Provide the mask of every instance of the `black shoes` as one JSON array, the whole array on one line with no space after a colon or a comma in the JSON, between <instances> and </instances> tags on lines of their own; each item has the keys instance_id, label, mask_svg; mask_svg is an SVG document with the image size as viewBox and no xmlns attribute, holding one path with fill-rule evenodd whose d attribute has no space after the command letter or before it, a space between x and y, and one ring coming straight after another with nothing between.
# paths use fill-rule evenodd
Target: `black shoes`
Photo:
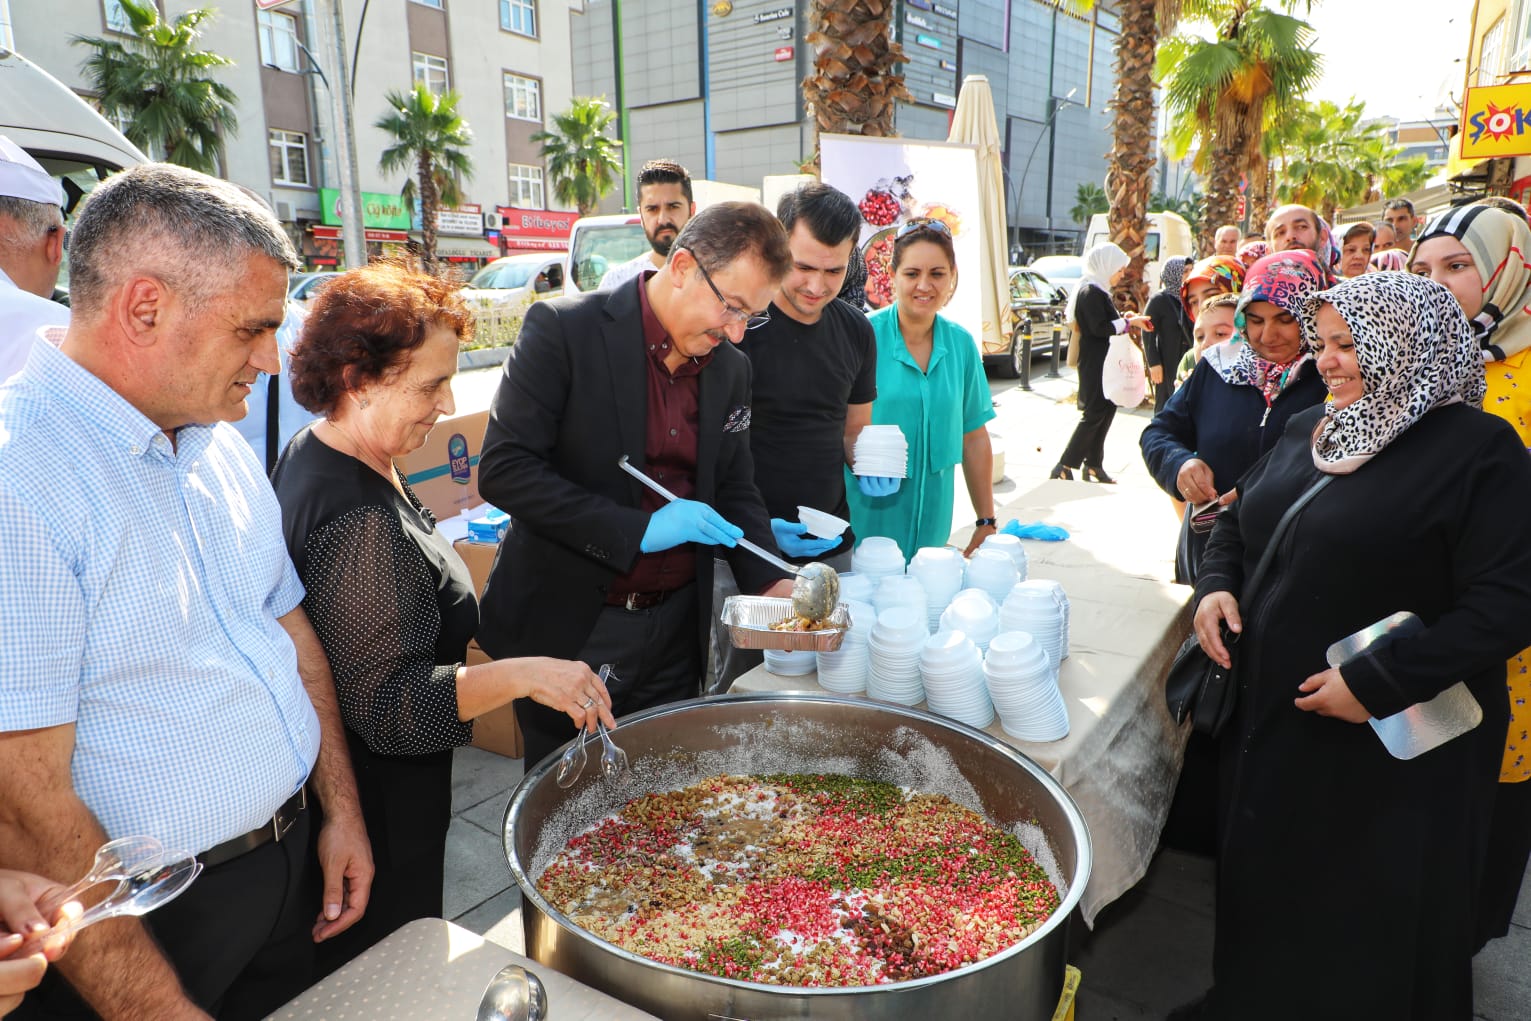
<instances>
[{"instance_id":1,"label":"black shoes","mask_svg":"<svg viewBox=\"0 0 1531 1021\"><path fill-rule=\"evenodd\" d=\"M1106 484L1115 484L1115 480L1105 473L1104 469L1085 466L1082 470L1083 479L1088 482L1094 482Z\"/></svg>"},{"instance_id":2,"label":"black shoes","mask_svg":"<svg viewBox=\"0 0 1531 1021\"><path fill-rule=\"evenodd\" d=\"M1054 467L1049 476L1049 479L1059 479L1072 481L1074 477L1072 469L1064 464L1060 463Z\"/></svg>"}]
</instances>

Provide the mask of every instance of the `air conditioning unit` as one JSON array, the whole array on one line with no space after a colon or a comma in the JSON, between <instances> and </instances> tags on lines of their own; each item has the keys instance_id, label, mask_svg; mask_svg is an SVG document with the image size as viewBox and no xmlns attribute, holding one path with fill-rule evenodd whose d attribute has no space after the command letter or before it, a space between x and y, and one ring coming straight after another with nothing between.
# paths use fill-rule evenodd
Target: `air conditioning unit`
<instances>
[{"instance_id":1,"label":"air conditioning unit","mask_svg":"<svg viewBox=\"0 0 1531 1021\"><path fill-rule=\"evenodd\" d=\"M275 204L275 212L278 219L287 222L293 222L295 219L292 204L286 201L277 201Z\"/></svg>"},{"instance_id":2,"label":"air conditioning unit","mask_svg":"<svg viewBox=\"0 0 1531 1021\"><path fill-rule=\"evenodd\" d=\"M503 226L504 221L502 215L495 211L492 211L483 213L484 226L486 230L500 230Z\"/></svg>"}]
</instances>

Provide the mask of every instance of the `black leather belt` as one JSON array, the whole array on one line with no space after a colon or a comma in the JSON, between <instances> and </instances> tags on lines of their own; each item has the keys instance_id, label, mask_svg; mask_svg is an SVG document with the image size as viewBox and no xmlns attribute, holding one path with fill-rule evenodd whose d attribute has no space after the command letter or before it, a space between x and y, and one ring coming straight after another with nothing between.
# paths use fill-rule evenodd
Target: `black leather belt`
<instances>
[{"instance_id":1,"label":"black leather belt","mask_svg":"<svg viewBox=\"0 0 1531 1021\"><path fill-rule=\"evenodd\" d=\"M273 841L281 841L306 808L306 786L301 788L278 808L270 821L249 832L216 845L199 856L204 867L213 867L230 861Z\"/></svg>"},{"instance_id":2,"label":"black leather belt","mask_svg":"<svg viewBox=\"0 0 1531 1021\"><path fill-rule=\"evenodd\" d=\"M662 591L658 592L636 592L623 595L610 595L607 599L607 605L618 606L633 611L651 608L660 604L671 595L674 591Z\"/></svg>"}]
</instances>

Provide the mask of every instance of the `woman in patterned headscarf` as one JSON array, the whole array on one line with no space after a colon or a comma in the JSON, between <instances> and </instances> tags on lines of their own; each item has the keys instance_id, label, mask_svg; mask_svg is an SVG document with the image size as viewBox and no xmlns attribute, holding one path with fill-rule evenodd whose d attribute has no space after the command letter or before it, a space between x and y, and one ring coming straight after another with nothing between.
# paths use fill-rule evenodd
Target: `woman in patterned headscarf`
<instances>
[{"instance_id":1,"label":"woman in patterned headscarf","mask_svg":"<svg viewBox=\"0 0 1531 1021\"><path fill-rule=\"evenodd\" d=\"M1144 314L1150 321L1143 334L1144 350L1151 381L1155 388L1155 413L1161 411L1174 389L1174 371L1191 345L1192 323L1181 300L1183 278L1193 261L1186 256L1172 256L1163 263L1160 274L1160 289L1146 303Z\"/></svg>"},{"instance_id":2,"label":"woman in patterned headscarf","mask_svg":"<svg viewBox=\"0 0 1531 1021\"><path fill-rule=\"evenodd\" d=\"M1201 306L1205 299L1221 293L1238 293L1243 285L1246 271L1244 264L1234 257L1226 256L1212 256L1194 263L1185 274L1180 291L1183 307L1190 321L1194 324Z\"/></svg>"},{"instance_id":3,"label":"woman in patterned headscarf","mask_svg":"<svg viewBox=\"0 0 1531 1021\"><path fill-rule=\"evenodd\" d=\"M1222 665L1231 662L1221 626L1239 634L1236 707L1224 736L1213 986L1200 1016L1211 1019L1376 1018L1403 1021L1471 1017L1474 910L1504 733L1503 660L1531 639L1531 518L1504 509L1531 506L1531 458L1507 424L1476 409L1485 389L1482 362L1461 310L1442 286L1407 274L1373 272L1306 297L1301 324L1333 400L1295 416L1272 451L1240 481L1240 498L1218 519L1197 579L1195 629L1205 652ZM1483 709L1483 724L1409 761L1391 757L1367 723L1428 699L1464 681ZM1401 610L1418 614L1424 629L1373 648L1338 668L1326 668L1329 645ZM1310 495L1282 533L1257 592L1244 588L1285 512Z\"/></svg>"},{"instance_id":4,"label":"woman in patterned headscarf","mask_svg":"<svg viewBox=\"0 0 1531 1021\"><path fill-rule=\"evenodd\" d=\"M1409 254L1409 268L1416 274L1427 275L1452 291L1468 318L1484 364L1487 392L1483 409L1508 421L1525 446L1531 447L1531 388L1524 384L1531 357L1531 229L1524 218L1502 209L1476 204L1453 209L1429 223ZM1531 650L1525 650L1509 661L1506 674L1511 716L1501 770L1499 791L1480 906L1479 946L1507 933L1531 852Z\"/></svg>"},{"instance_id":5,"label":"woman in patterned headscarf","mask_svg":"<svg viewBox=\"0 0 1531 1021\"><path fill-rule=\"evenodd\" d=\"M1247 269L1270 252L1270 248L1267 242L1263 240L1251 240L1241 245L1238 250L1237 257Z\"/></svg>"},{"instance_id":6,"label":"woman in patterned headscarf","mask_svg":"<svg viewBox=\"0 0 1531 1021\"><path fill-rule=\"evenodd\" d=\"M1237 479L1276 442L1289 416L1322 401L1325 392L1310 359L1304 357L1297 315L1303 297L1324 287L1326 279L1311 251L1295 250L1266 257L1255 264L1244 287L1236 319L1243 337L1208 349L1187 381L1141 434L1140 444L1147 467L1166 493L1196 506L1229 495ZM1205 534L1183 535L1176 580L1192 583Z\"/></svg>"}]
</instances>

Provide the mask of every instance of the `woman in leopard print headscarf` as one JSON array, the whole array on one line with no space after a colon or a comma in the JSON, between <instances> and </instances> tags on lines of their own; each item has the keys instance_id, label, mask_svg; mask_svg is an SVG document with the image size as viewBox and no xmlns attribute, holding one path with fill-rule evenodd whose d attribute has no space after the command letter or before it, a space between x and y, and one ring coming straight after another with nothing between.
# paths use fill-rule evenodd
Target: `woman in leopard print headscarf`
<instances>
[{"instance_id":1,"label":"woman in leopard print headscarf","mask_svg":"<svg viewBox=\"0 0 1531 1021\"><path fill-rule=\"evenodd\" d=\"M1504 693L1504 659L1531 641L1531 517L1504 509L1531 506L1531 459L1509 425L1477 408L1483 392L1482 362L1460 307L1440 285L1405 273L1365 273L1307 298L1300 319L1331 400L1295 416L1269 454L1239 481L1239 498L1217 519L1196 585L1195 631L1209 657L1229 665L1223 626L1237 633L1237 706L1222 739L1220 832L1213 986L1202 1016L1210 1019L1367 1018L1422 1021L1471 1017L1474 929L1508 711ZM1407 762L1391 756L1367 723L1428 700L1461 680L1482 708L1483 724ZM1339 668L1327 667L1328 646L1401 610L1419 615L1424 629L1377 646ZM1278 537L1256 592L1245 588L1286 511L1310 495Z\"/></svg>"}]
</instances>

